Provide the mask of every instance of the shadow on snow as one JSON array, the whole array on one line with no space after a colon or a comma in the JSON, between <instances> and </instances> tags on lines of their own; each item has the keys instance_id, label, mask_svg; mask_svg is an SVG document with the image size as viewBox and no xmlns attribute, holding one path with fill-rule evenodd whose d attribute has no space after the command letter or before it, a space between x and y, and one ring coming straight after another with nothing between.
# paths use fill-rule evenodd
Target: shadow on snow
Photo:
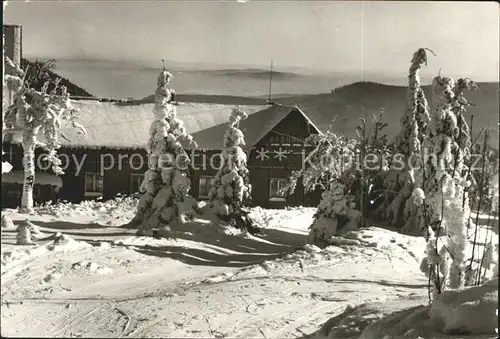
<instances>
[{"instance_id":1,"label":"shadow on snow","mask_svg":"<svg viewBox=\"0 0 500 339\"><path fill-rule=\"evenodd\" d=\"M249 236L227 235L215 229L216 225L191 222L168 233L165 238L174 241L178 240L204 244L196 248L185 245L144 245L132 243L126 245L118 244L114 245L128 247L144 255L174 259L190 265L220 266L227 267L241 267L260 263L267 260L275 259L295 251L306 242L306 235L286 232L282 230L261 228L259 234ZM103 242L113 241L112 237L134 236L136 230L105 226L94 223L88 224L81 224L61 221L51 222L34 221L43 233L52 233L59 232L72 236L78 236L76 240L85 241L95 246L99 246ZM3 234L1 243L15 243L15 234ZM92 232L95 230L103 230L100 232Z\"/></svg>"}]
</instances>

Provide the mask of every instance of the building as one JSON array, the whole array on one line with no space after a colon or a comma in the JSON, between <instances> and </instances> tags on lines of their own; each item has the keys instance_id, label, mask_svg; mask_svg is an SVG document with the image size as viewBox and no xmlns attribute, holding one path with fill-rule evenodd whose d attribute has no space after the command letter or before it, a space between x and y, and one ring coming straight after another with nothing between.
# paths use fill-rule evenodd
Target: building
<instances>
[{"instance_id":1,"label":"building","mask_svg":"<svg viewBox=\"0 0 500 339\"><path fill-rule=\"evenodd\" d=\"M59 155L66 173L61 178L50 175L47 163L43 161L43 149L36 149L37 172L34 196L37 202L57 199L75 202L98 198L109 199L119 194L137 193L147 167L147 155L145 149L150 125L153 119L153 104L131 104L83 100L74 102L74 106L80 110L80 121L87 131L87 139L73 129L65 127L61 131ZM240 106L249 115L247 119L240 122L240 128L245 135L248 164L253 191L252 195L253 205L269 208L279 208L298 205L316 206L320 198L320 191L305 194L300 184L294 194L283 196L280 191L293 171L301 168L310 147L304 143L305 137L320 131L303 111L297 107L277 105ZM190 176L192 183L191 195L200 200L206 199L212 180L218 169L224 134L228 126L228 119L234 106L210 104L179 103L177 110L178 117L184 122L187 130L198 144L198 150L187 150L193 161ZM2 206L13 207L19 205L22 179L22 151L20 134L7 131L3 146L7 159L14 167L12 173L2 176Z\"/></svg>"},{"instance_id":2,"label":"building","mask_svg":"<svg viewBox=\"0 0 500 339\"><path fill-rule=\"evenodd\" d=\"M36 203L59 200L75 202L98 198L109 199L119 194L131 194L137 192L147 169L147 154L145 150L150 125L153 119L153 104L133 104L125 102L86 100L74 100L74 107L80 110L81 122L89 133L87 138L77 134L72 128L62 128L60 142L62 146L58 151L66 175L59 177L50 173L49 164L43 160L44 149L36 148L36 172L34 188L34 199ZM250 116L239 124L245 136L251 183L254 188L252 194L253 204L264 207L277 208L296 205L316 206L320 199L320 191L306 194L299 184L294 194L284 196L280 190L286 183L292 172L302 167L304 158L311 148L303 140L312 133L316 133L329 124L330 111L326 114L314 108L315 120L322 125L315 125L302 110L294 106L271 104L240 106ZM178 115L184 122L188 131L198 143L199 149L188 151L194 163L189 173L192 183L191 194L199 200L206 199L213 179L220 163L220 154L229 116L234 106L213 104L180 103L177 109ZM23 177L21 137L18 132L6 131L3 141L3 161L7 161L14 167L11 172L2 175L2 207L17 207L20 203ZM22 27L17 25L3 25L5 55L18 65L22 63ZM4 85L3 90L3 103L9 105L12 100L12 92ZM39 139L43 143L43 135Z\"/></svg>"}]
</instances>

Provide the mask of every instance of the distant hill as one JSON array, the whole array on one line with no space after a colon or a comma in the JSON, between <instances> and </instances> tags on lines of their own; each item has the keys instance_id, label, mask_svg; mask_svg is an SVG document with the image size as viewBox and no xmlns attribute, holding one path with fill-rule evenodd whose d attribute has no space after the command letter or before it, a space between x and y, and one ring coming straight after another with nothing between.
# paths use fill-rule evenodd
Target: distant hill
<instances>
[{"instance_id":1,"label":"distant hill","mask_svg":"<svg viewBox=\"0 0 500 339\"><path fill-rule=\"evenodd\" d=\"M156 88L156 80L161 68L161 63L149 65L145 62L95 60L91 59L65 59L57 58L56 73L72 81L96 96L103 97L140 99L153 94ZM174 77L171 84L178 94L199 94L225 96L250 97L267 96L269 89L269 70L264 67L254 67L240 66L236 68L229 65L223 65L215 69L206 65L179 66L174 63L167 63L168 68ZM276 68L273 74L272 92L295 96L311 93L325 93L334 88L360 80L360 76L355 73L321 73L305 74L299 69L288 69Z\"/></svg>"},{"instance_id":2,"label":"distant hill","mask_svg":"<svg viewBox=\"0 0 500 339\"><path fill-rule=\"evenodd\" d=\"M176 101L182 102L199 103L215 104L234 105L266 105L266 99L262 98L254 98L237 96L223 95L214 95L192 94L176 94ZM154 103L154 95L151 95L139 100L135 100L131 103L135 104Z\"/></svg>"},{"instance_id":3,"label":"distant hill","mask_svg":"<svg viewBox=\"0 0 500 339\"><path fill-rule=\"evenodd\" d=\"M88 92L84 89L71 82L70 80L55 73L54 70L48 70L47 72L50 79L53 81L57 78L61 78L60 85L66 86L67 90L72 96L89 97L93 97L93 95ZM34 68L34 62L27 59L22 59L21 64L21 68L25 70L29 67L30 68ZM39 90L39 88L36 89Z\"/></svg>"},{"instance_id":4,"label":"distant hill","mask_svg":"<svg viewBox=\"0 0 500 339\"><path fill-rule=\"evenodd\" d=\"M215 76L237 77L254 78L261 78L270 79L270 70L250 68L244 69L231 69L209 70L195 70L191 72L197 72ZM297 74L292 72L287 72L273 71L272 76L273 80L287 79L297 77L303 77L308 75L301 74ZM183 71L185 74L191 71Z\"/></svg>"},{"instance_id":5,"label":"distant hill","mask_svg":"<svg viewBox=\"0 0 500 339\"><path fill-rule=\"evenodd\" d=\"M400 120L406 109L407 101L407 87L387 85L371 82L358 82L335 89L332 93L279 98L273 100L278 103L290 105L298 105L304 112L310 116L320 129L325 130L329 127L334 116L338 115L332 126L334 132L355 136L359 117L364 115L363 109L367 110L369 119L383 107L385 114L385 122L389 124L385 131L391 137L395 136L400 128ZM492 132L491 145L498 149L499 95L499 83L478 83L479 90L467 93L467 98L476 106L470 107L466 115L468 122L474 113L473 128L473 135L477 135L481 128L489 127ZM426 84L423 88L430 106L432 117L432 94L430 86Z\"/></svg>"}]
</instances>

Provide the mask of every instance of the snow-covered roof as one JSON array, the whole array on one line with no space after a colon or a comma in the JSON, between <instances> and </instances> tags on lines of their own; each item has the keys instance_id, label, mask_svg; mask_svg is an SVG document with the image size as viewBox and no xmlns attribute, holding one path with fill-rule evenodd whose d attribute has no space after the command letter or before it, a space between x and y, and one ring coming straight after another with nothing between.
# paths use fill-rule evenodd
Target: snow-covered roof
<instances>
[{"instance_id":1,"label":"snow-covered roof","mask_svg":"<svg viewBox=\"0 0 500 339\"><path fill-rule=\"evenodd\" d=\"M43 172L36 172L35 175L35 184L44 185L49 185L59 187L63 187L62 179L58 176L49 173ZM11 172L2 174L1 179L2 183L15 183L22 184L24 179L24 171L15 171Z\"/></svg>"},{"instance_id":2,"label":"snow-covered roof","mask_svg":"<svg viewBox=\"0 0 500 339\"><path fill-rule=\"evenodd\" d=\"M78 134L76 130L68 126L62 126L61 131L60 144L65 147L82 148L144 148L148 139L150 125L153 120L153 104L135 104L104 102L85 100L73 101L73 106L79 109L79 121L85 128L87 132L87 137ZM228 120L234 105L183 103L178 103L177 110L177 115L184 123L187 130L193 137L200 149L222 149L223 136L228 126ZM296 107L275 104L277 105L243 105L238 107L248 114L248 118L240 122L240 128L245 135L245 140L247 147L251 147L261 139L277 124L296 108L314 128L318 129L300 108ZM5 140L15 143L21 143L21 137L20 132L6 131ZM38 140L43 143L45 139L41 135Z\"/></svg>"},{"instance_id":3,"label":"snow-covered roof","mask_svg":"<svg viewBox=\"0 0 500 339\"><path fill-rule=\"evenodd\" d=\"M153 111L154 104L135 104L104 102L88 100L79 100L72 103L75 108L79 109L79 121L85 128L87 132L87 137L78 134L76 130L69 126L62 126L61 131L60 144L65 147L84 148L99 148L103 147L114 148L144 148L148 139L150 125L153 120ZM185 124L188 133L195 134L200 131L227 122L232 110L235 106L231 105L211 104L179 103L177 110L177 115ZM15 143L21 143L21 136L19 132L6 131L5 140ZM250 106L240 106L240 108L250 115L267 107L266 105L254 105ZM222 147L223 134L211 136L220 144L218 148ZM44 142L43 135L38 140ZM203 143L198 146L204 147Z\"/></svg>"}]
</instances>

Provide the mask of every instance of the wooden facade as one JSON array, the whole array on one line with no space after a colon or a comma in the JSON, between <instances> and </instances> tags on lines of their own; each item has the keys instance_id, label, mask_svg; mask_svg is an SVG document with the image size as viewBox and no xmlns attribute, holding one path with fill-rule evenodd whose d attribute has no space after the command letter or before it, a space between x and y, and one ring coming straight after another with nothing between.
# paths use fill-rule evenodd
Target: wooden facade
<instances>
[{"instance_id":1,"label":"wooden facade","mask_svg":"<svg viewBox=\"0 0 500 339\"><path fill-rule=\"evenodd\" d=\"M312 133L318 132L298 109L290 107L290 112L261 139L247 150L248 166L252 188L252 205L268 208L282 208L286 206L315 206L320 202L320 191L305 194L300 182L294 194L280 195L280 190L286 183L293 171L301 169L305 158L312 148L304 143L304 139ZM79 202L83 200L101 198L105 200L113 198L118 194L131 194L137 192L147 169L147 154L144 149L104 148L94 149L61 147L58 152L62 161L62 167L65 172L61 177L63 185L56 193L56 200L74 202ZM212 150L198 149L189 154L193 162L189 172L192 183L191 195L200 200L206 199L210 184L220 165L220 150ZM20 145L4 143L4 160L9 162L14 166L14 170L22 170L22 149ZM2 193L7 201L1 203L10 207L20 202L20 197L8 193L14 189L20 191L20 187L2 185ZM46 171L47 163L41 161L43 150L37 149L36 155L37 163L37 172ZM54 198L54 190L35 198L39 203Z\"/></svg>"}]
</instances>

